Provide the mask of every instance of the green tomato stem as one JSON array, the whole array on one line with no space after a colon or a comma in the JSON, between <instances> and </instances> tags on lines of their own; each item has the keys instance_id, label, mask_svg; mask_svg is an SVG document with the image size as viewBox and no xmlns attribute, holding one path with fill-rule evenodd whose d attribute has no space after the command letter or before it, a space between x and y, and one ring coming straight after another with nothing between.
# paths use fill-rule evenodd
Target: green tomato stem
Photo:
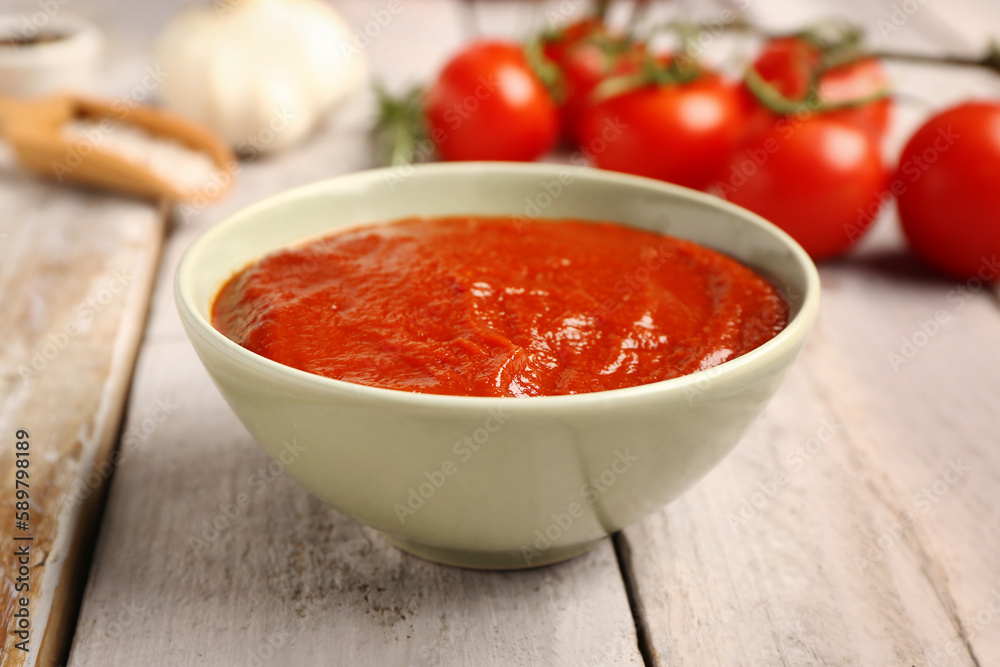
<instances>
[{"instance_id":1,"label":"green tomato stem","mask_svg":"<svg viewBox=\"0 0 1000 667\"><path fill-rule=\"evenodd\" d=\"M418 149L420 144L428 140L428 134L423 114L423 88L416 87L397 97L391 96L381 83L375 83L375 92L379 107L378 117L373 132L380 163L389 166L399 166L411 164L418 159Z\"/></svg>"},{"instance_id":2,"label":"green tomato stem","mask_svg":"<svg viewBox=\"0 0 1000 667\"><path fill-rule=\"evenodd\" d=\"M862 33L856 26L840 25L843 42L832 49L831 53L824 59L824 67L830 68L846 64L865 57L873 57L878 59L941 66L979 67L1000 74L1000 45L996 40L992 40L983 55L978 57L970 57L947 54L933 54L865 49L861 44ZM830 33L819 26L811 29L789 33L776 33L768 31L741 18L738 18L725 25L704 23L686 24L688 29L693 28L699 31L747 33L765 39L773 39L785 37L800 37L810 41L822 49L831 47ZM666 29L677 30L675 24L667 24L656 29Z\"/></svg>"},{"instance_id":3,"label":"green tomato stem","mask_svg":"<svg viewBox=\"0 0 1000 667\"><path fill-rule=\"evenodd\" d=\"M806 101L789 99L761 77L752 66L747 69L745 76L746 85L759 101L772 112L781 115L787 115L802 112L821 113L860 107L890 96L890 91L888 87L883 87L868 95L854 99L834 102L825 102L812 93Z\"/></svg>"}]
</instances>

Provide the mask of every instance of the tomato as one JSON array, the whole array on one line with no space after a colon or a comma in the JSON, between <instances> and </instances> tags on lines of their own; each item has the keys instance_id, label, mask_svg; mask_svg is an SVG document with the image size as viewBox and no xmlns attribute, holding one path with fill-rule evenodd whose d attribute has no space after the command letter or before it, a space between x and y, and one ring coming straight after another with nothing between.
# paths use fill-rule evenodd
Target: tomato
<instances>
[{"instance_id":1,"label":"tomato","mask_svg":"<svg viewBox=\"0 0 1000 667\"><path fill-rule=\"evenodd\" d=\"M603 35L607 33L606 27L600 19L594 18L587 18L571 24L543 38L543 51L544 55L558 65L562 63L572 49L597 35Z\"/></svg>"},{"instance_id":2,"label":"tomato","mask_svg":"<svg viewBox=\"0 0 1000 667\"><path fill-rule=\"evenodd\" d=\"M813 45L799 38L789 37L787 38L775 38L766 43L753 65L758 74L784 96L793 100L804 100L810 91L810 87L814 73L820 67L820 53Z\"/></svg>"},{"instance_id":3,"label":"tomato","mask_svg":"<svg viewBox=\"0 0 1000 667\"><path fill-rule=\"evenodd\" d=\"M864 58L850 64L828 70L821 78L819 92L820 99L829 102L838 102L866 97L886 89L889 83L887 74L879 61L874 58ZM871 132L877 138L882 138L887 131L891 115L892 101L888 96L854 107L834 112L843 119Z\"/></svg>"},{"instance_id":4,"label":"tomato","mask_svg":"<svg viewBox=\"0 0 1000 667\"><path fill-rule=\"evenodd\" d=\"M1000 253L1000 127L1000 102L966 102L933 116L911 137L902 152L896 178L892 188L897 197L899 217L907 240L914 253L939 270L959 278L997 279L997 258Z\"/></svg>"},{"instance_id":5,"label":"tomato","mask_svg":"<svg viewBox=\"0 0 1000 667\"><path fill-rule=\"evenodd\" d=\"M878 212L885 190L885 171L877 143L869 133L830 114L817 113L799 119L794 117L784 118L749 135L729 160L726 179L719 183L720 194L730 201L756 212L788 233L817 261L842 254L867 231Z\"/></svg>"},{"instance_id":6,"label":"tomato","mask_svg":"<svg viewBox=\"0 0 1000 667\"><path fill-rule=\"evenodd\" d=\"M590 102L589 97L596 86L609 77L627 74L638 70L644 47L621 36L611 34L600 20L594 19L584 19L544 39L543 54L558 67L562 75L562 98L560 104L560 122L564 138L572 145L579 144L579 126L582 115Z\"/></svg>"},{"instance_id":7,"label":"tomato","mask_svg":"<svg viewBox=\"0 0 1000 667\"><path fill-rule=\"evenodd\" d=\"M816 79L818 84L816 95L820 104L835 104L868 98L887 88L889 84L888 76L879 60L872 57L864 57L849 63L820 72L822 58L819 48L799 37L783 37L769 40L753 66L761 78L789 100L806 102ZM879 140L887 132L892 103L888 96L856 106L832 112L841 120L854 124L872 133ZM757 102L752 93L744 87L744 94L755 116L754 125L775 121L775 116Z\"/></svg>"},{"instance_id":8,"label":"tomato","mask_svg":"<svg viewBox=\"0 0 1000 667\"><path fill-rule=\"evenodd\" d=\"M551 149L558 136L558 110L549 92L533 71L521 45L513 43L484 41L474 43L462 51L447 64L429 90L425 99L425 115L430 135L440 156L446 160L499 160L528 161L536 159Z\"/></svg>"},{"instance_id":9,"label":"tomato","mask_svg":"<svg viewBox=\"0 0 1000 667\"><path fill-rule=\"evenodd\" d=\"M720 178L729 155L737 145L743 132L744 120L740 99L735 87L714 73L705 73L689 83L647 84L593 104L582 116L580 128L580 137L584 152L598 167L650 177L697 189L704 189Z\"/></svg>"}]
</instances>

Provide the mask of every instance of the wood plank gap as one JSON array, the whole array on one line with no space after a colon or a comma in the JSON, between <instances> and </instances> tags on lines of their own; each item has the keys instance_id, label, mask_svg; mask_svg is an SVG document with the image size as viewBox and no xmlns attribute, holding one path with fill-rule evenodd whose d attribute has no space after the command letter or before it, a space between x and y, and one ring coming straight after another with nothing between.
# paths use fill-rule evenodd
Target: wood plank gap
<instances>
[{"instance_id":1,"label":"wood plank gap","mask_svg":"<svg viewBox=\"0 0 1000 667\"><path fill-rule=\"evenodd\" d=\"M626 537L619 531L610 536L626 593L629 606L635 626L637 645L645 667L657 667L660 661L655 658L655 650L651 644L649 629L646 621L647 615L642 607L642 602L639 596L637 584L633 576L631 566L631 550Z\"/></svg>"},{"instance_id":2,"label":"wood plank gap","mask_svg":"<svg viewBox=\"0 0 1000 667\"><path fill-rule=\"evenodd\" d=\"M983 667L973 647L972 641L960 616L957 610L957 605L949 590L948 595L949 606L946 607L956 626L960 637L968 652L970 659L976 667Z\"/></svg>"},{"instance_id":3,"label":"wood plank gap","mask_svg":"<svg viewBox=\"0 0 1000 667\"><path fill-rule=\"evenodd\" d=\"M159 238L148 268L142 315L132 320L124 319L116 332L109 376L115 377L115 367L119 366L127 379L118 387L105 385L98 413L104 413L114 426L110 447L105 451L95 451L88 469L95 470L105 460L113 465L108 476L80 506L69 544L67 570L62 573L52 598L52 603L39 648L36 665L63 665L67 663L100 528L102 524L107 495L114 472L114 461L125 425L134 372L149 318L152 295L161 266L166 237L166 212L162 204L156 214L161 222ZM137 299L143 297L134 291L130 296Z\"/></svg>"},{"instance_id":4,"label":"wood plank gap","mask_svg":"<svg viewBox=\"0 0 1000 667\"><path fill-rule=\"evenodd\" d=\"M40 646L51 648L43 649L56 666L67 664L79 617L86 585L93 562L93 557L104 516L108 491L115 475L113 466L108 478L82 505L80 513L81 519L77 522L71 542L71 551L76 554L75 560L63 575L63 579L53 601L51 617L57 613L62 617L59 623L48 622ZM131 394L132 378L126 384L124 394L126 402L119 420L109 456L112 466L127 420L128 398ZM138 354L138 345L132 361L133 370Z\"/></svg>"},{"instance_id":5,"label":"wood plank gap","mask_svg":"<svg viewBox=\"0 0 1000 667\"><path fill-rule=\"evenodd\" d=\"M15 214L0 225L12 244L1 252L9 269L1 278L4 295L2 323L4 344L0 348L0 421L6 429L25 429L31 432L31 585L27 604L32 620L27 652L14 649L15 635L6 634L0 665L55 665L67 652L89 563L80 561L96 528L108 457L114 449L144 328L165 233L163 215L141 201L107 197L86 190L62 189L57 197L48 185L11 171L13 186L0 188L0 201ZM0 485L5 487L1 502L13 512L13 447L0 453ZM9 629L15 601L20 604L8 576L0 577L0 625ZM10 553L1 558L5 575L12 571ZM15 526L0 526L0 537L8 538Z\"/></svg>"},{"instance_id":6,"label":"wood plank gap","mask_svg":"<svg viewBox=\"0 0 1000 667\"><path fill-rule=\"evenodd\" d=\"M152 291L161 279L160 274L167 236L169 235L170 207L162 202L157 213L164 222L161 228L163 232L150 271L151 275L156 276L150 286L142 316L135 321L139 324L137 337L125 362L130 371L122 389L117 426L107 460L111 466L107 479L83 504L72 541L71 551L77 554L75 561L64 575L65 583L56 594L59 599L54 601L53 608L59 603L61 623L48 623L40 645L53 647L48 654L54 661L52 665L66 665L76 632L86 586L93 564L96 547L106 511L108 493L117 469L117 455L128 423L135 368L144 342L151 313ZM115 338L129 334L125 325Z\"/></svg>"}]
</instances>

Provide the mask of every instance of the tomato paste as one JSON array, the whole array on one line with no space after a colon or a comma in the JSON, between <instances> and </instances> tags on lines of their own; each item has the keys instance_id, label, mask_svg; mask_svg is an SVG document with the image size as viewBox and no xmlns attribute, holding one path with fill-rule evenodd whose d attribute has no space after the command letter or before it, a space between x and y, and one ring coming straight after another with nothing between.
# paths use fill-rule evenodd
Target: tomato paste
<instances>
[{"instance_id":1,"label":"tomato paste","mask_svg":"<svg viewBox=\"0 0 1000 667\"><path fill-rule=\"evenodd\" d=\"M231 340L258 354L291 367L348 382L413 392L470 396L521 397L595 392L651 383L713 367L752 350L776 335L787 324L788 306L770 282L733 259L692 242L616 224L566 220L525 222L504 218L463 216L446 218L416 218L350 229L269 254L232 277L221 290L213 306L213 325Z\"/></svg>"}]
</instances>

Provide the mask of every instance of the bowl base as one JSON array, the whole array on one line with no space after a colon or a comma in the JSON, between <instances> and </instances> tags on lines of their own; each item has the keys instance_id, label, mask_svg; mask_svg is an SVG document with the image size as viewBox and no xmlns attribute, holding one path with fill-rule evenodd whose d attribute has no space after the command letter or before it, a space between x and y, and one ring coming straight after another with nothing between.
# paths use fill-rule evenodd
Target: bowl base
<instances>
[{"instance_id":1,"label":"bowl base","mask_svg":"<svg viewBox=\"0 0 1000 667\"><path fill-rule=\"evenodd\" d=\"M504 551L483 551L452 549L427 545L383 534L384 537L395 546L408 553L439 564L481 570L507 570L535 568L562 562L587 552L601 542L603 538L570 546L553 547L542 552L534 551L529 553L518 550Z\"/></svg>"}]
</instances>

